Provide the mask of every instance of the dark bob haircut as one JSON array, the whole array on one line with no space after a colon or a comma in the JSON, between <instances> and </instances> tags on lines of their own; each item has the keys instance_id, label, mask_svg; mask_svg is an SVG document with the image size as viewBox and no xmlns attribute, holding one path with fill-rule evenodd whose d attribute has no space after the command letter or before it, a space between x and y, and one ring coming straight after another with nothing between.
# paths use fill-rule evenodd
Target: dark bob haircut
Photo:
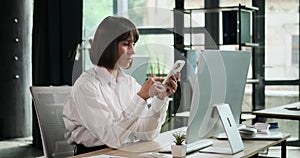
<instances>
[{"instance_id":1,"label":"dark bob haircut","mask_svg":"<svg viewBox=\"0 0 300 158\"><path fill-rule=\"evenodd\" d=\"M123 17L113 16L108 16L100 23L96 31L92 44L90 54L90 58L93 64L96 65L104 67L110 69L114 69L115 65L118 60L118 43L127 39L128 37L133 36L134 40L134 42L137 42L139 38L139 33L135 25L129 20Z\"/></svg>"}]
</instances>

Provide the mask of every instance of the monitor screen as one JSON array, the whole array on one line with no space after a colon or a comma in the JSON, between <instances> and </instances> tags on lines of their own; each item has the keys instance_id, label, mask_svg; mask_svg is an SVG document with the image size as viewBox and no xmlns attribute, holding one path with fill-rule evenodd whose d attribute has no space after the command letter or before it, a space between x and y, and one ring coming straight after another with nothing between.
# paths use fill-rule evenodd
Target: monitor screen
<instances>
[{"instance_id":1,"label":"monitor screen","mask_svg":"<svg viewBox=\"0 0 300 158\"><path fill-rule=\"evenodd\" d=\"M191 143L223 132L223 126L216 111L214 111L214 105L224 103L229 104L235 120L238 124L239 122L246 81L250 63L251 53L246 51L230 51L210 50L206 50L199 53L199 57L197 71L195 78L193 81L192 91L193 91L191 104L190 115L188 122L187 137L186 142Z\"/></svg>"}]
</instances>

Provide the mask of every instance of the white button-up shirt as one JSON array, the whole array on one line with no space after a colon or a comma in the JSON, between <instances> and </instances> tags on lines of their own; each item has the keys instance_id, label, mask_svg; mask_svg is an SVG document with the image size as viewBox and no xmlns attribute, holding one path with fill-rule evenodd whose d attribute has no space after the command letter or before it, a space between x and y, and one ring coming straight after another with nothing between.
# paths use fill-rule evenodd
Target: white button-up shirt
<instances>
[{"instance_id":1,"label":"white button-up shirt","mask_svg":"<svg viewBox=\"0 0 300 158\"><path fill-rule=\"evenodd\" d=\"M133 77L123 73L119 70L117 78L114 78L105 68L96 66L82 74L75 83L70 94L67 98L63 113L63 117L66 129L65 136L69 144L73 143L82 144L88 147L96 146L105 144L113 148L117 148L127 142L139 139L140 140L150 140L155 138L160 133L161 125L165 122L166 112L168 105L168 96L165 100L161 100L157 97L153 97L151 107L147 106L147 102L137 95L137 94L141 87Z\"/></svg>"}]
</instances>

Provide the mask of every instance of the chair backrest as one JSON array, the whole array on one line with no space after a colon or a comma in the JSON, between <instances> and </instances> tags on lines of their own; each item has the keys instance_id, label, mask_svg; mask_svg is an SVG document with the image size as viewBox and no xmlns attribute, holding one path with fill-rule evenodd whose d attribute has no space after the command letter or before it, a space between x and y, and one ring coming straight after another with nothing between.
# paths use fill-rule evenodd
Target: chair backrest
<instances>
[{"instance_id":1,"label":"chair backrest","mask_svg":"<svg viewBox=\"0 0 300 158\"><path fill-rule=\"evenodd\" d=\"M74 147L66 142L64 135L65 129L64 122L62 116L63 108L66 97L70 92L72 87L68 86L45 87L31 86L30 89L33 99L41 135L43 147L44 156L47 157L52 158L72 156L74 153Z\"/></svg>"}]
</instances>

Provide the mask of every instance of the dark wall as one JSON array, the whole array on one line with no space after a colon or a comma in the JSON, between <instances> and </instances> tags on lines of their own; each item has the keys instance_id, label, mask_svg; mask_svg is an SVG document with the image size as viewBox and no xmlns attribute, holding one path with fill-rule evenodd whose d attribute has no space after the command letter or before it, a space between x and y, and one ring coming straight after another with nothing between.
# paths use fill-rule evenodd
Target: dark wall
<instances>
[{"instance_id":1,"label":"dark wall","mask_svg":"<svg viewBox=\"0 0 300 158\"><path fill-rule=\"evenodd\" d=\"M81 43L82 37L82 0L34 0L33 26L32 43L32 64L33 86L51 86L72 85L73 56L72 53L77 49L77 44ZM33 145L37 147L41 147L41 142L35 110L33 112Z\"/></svg>"},{"instance_id":2,"label":"dark wall","mask_svg":"<svg viewBox=\"0 0 300 158\"><path fill-rule=\"evenodd\" d=\"M82 0L4 0L1 5L0 14L0 31L1 29L0 42L1 50L0 57L1 61L0 72L1 76L0 81L0 139L31 136L32 132L34 139L38 139L39 135L37 134L38 130L36 118L32 109L32 99L29 90L29 85L72 85L72 79L73 59L68 56L75 50L78 43L81 43L82 27Z\"/></svg>"},{"instance_id":3,"label":"dark wall","mask_svg":"<svg viewBox=\"0 0 300 158\"><path fill-rule=\"evenodd\" d=\"M0 31L1 29L0 42L1 49L0 58L1 62L0 71L1 76L0 81L0 139L28 136L31 136L31 123L32 125L31 116L32 111L31 108L31 96L28 88L31 83L31 46L32 6L33 0L5 0L1 2L0 17Z\"/></svg>"},{"instance_id":4,"label":"dark wall","mask_svg":"<svg viewBox=\"0 0 300 158\"><path fill-rule=\"evenodd\" d=\"M37 86L60 85L72 85L72 72L73 64L72 53L81 42L82 37L82 0L34 0L33 30L33 47L32 51L33 75L33 85Z\"/></svg>"}]
</instances>

